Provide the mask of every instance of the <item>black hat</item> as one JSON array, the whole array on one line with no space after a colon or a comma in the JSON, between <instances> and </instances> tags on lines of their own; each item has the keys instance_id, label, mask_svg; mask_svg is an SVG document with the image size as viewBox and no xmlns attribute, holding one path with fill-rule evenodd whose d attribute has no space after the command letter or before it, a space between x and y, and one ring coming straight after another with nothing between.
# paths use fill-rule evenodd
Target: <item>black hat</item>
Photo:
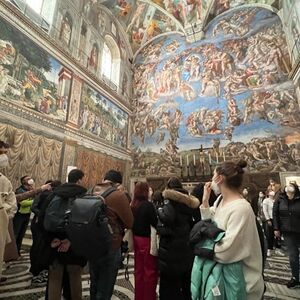
<instances>
[{"instance_id":1,"label":"black hat","mask_svg":"<svg viewBox=\"0 0 300 300\"><path fill-rule=\"evenodd\" d=\"M114 183L118 183L122 184L122 176L121 172L114 170L110 170L105 174L104 179L105 180L106 180L110 181Z\"/></svg>"}]
</instances>

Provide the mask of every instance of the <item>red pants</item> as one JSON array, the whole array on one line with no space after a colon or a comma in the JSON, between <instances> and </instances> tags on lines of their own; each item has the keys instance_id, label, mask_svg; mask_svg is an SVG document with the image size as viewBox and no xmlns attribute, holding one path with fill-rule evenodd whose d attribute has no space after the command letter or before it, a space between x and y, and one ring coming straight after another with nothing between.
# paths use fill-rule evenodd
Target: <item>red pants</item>
<instances>
[{"instance_id":1,"label":"red pants","mask_svg":"<svg viewBox=\"0 0 300 300\"><path fill-rule=\"evenodd\" d=\"M150 238L144 237L134 236L134 261L135 269L134 267L135 283L135 300L156 300L156 289L158 278L158 270L157 257L150 255Z\"/></svg>"}]
</instances>

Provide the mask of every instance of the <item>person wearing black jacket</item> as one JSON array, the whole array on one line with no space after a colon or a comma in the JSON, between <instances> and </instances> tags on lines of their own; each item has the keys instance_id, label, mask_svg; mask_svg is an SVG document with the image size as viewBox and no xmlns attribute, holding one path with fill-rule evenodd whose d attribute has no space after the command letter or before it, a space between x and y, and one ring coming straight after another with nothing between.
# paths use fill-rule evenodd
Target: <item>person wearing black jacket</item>
<instances>
[{"instance_id":1,"label":"person wearing black jacket","mask_svg":"<svg viewBox=\"0 0 300 300\"><path fill-rule=\"evenodd\" d=\"M287 284L287 288L294 288L300 286L299 277L299 259L300 237L300 192L298 186L294 183L289 183L285 188L284 192L280 193L275 201L273 209L274 234L279 239L282 233L287 247L292 274L292 278Z\"/></svg>"},{"instance_id":2,"label":"person wearing black jacket","mask_svg":"<svg viewBox=\"0 0 300 300\"><path fill-rule=\"evenodd\" d=\"M68 274L71 292L71 300L82 300L82 284L81 279L82 269L87 263L85 259L76 255L72 250L72 246L65 232L56 233L48 232L46 238L51 241L50 244L55 251L53 261L49 268L49 273L48 277L49 281L48 290L48 296L49 300L61 299L62 284L63 280L64 268ZM81 185L84 174L81 170L75 169L68 174L68 183L65 183L57 187L53 192L52 200L56 194L63 201L67 201L71 198L74 198L78 196L82 196L88 191Z\"/></svg>"},{"instance_id":3,"label":"person wearing black jacket","mask_svg":"<svg viewBox=\"0 0 300 300\"><path fill-rule=\"evenodd\" d=\"M190 286L191 278L191 272L194 256L189 244L189 234L194 224L193 215L194 210L199 207L200 203L198 199L193 196L189 196L187 191L183 187L179 179L175 177L171 177L168 182L166 189L163 193L164 201L164 205L158 209L158 213L159 221L157 230L160 236L160 241L158 253L160 276L160 289L159 291L161 300L191 300Z\"/></svg>"},{"instance_id":4,"label":"person wearing black jacket","mask_svg":"<svg viewBox=\"0 0 300 300\"><path fill-rule=\"evenodd\" d=\"M135 285L135 300L156 300L156 288L158 280L158 270L157 257L150 255L151 241L151 226L155 228L157 227L157 214L154 205L148 200L149 194L149 186L147 182L139 182L135 184L134 197L131 206L134 218L133 229L132 227L134 246L134 263L135 271L134 269Z\"/></svg>"}]
</instances>

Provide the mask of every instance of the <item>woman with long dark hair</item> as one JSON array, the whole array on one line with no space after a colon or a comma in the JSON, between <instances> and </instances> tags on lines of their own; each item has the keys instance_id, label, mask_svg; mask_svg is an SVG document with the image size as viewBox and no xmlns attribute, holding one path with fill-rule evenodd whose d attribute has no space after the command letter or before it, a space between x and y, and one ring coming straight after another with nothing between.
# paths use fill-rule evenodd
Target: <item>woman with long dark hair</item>
<instances>
[{"instance_id":1,"label":"woman with long dark hair","mask_svg":"<svg viewBox=\"0 0 300 300\"><path fill-rule=\"evenodd\" d=\"M156 289L158 278L158 272L157 257L150 255L151 239L151 227L152 225L155 229L157 225L157 215L153 204L149 200L149 185L145 182L138 182L135 186L133 200L131 204L134 217L134 224L132 229L134 244L134 261L135 269L134 267L135 287L135 300L156 300Z\"/></svg>"},{"instance_id":2,"label":"woman with long dark hair","mask_svg":"<svg viewBox=\"0 0 300 300\"><path fill-rule=\"evenodd\" d=\"M300 287L299 276L299 260L300 238L300 192L298 186L294 183L289 183L285 188L285 190L279 194L277 199L274 204L273 209L273 215L274 233L277 238L280 238L282 233L286 244L292 273L292 279L287 283L287 287L290 288Z\"/></svg>"}]
</instances>

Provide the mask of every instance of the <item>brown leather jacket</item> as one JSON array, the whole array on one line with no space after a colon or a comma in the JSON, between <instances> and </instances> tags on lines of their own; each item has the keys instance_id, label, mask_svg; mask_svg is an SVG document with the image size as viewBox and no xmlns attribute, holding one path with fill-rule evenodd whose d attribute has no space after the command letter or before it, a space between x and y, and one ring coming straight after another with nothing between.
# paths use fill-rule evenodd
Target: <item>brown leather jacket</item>
<instances>
[{"instance_id":1,"label":"brown leather jacket","mask_svg":"<svg viewBox=\"0 0 300 300\"><path fill-rule=\"evenodd\" d=\"M113 232L113 243L112 248L115 249L119 248L123 239L124 233L124 229L131 229L133 225L133 216L129 202L125 192L117 190L106 196L105 200L108 210L108 214L109 222L112 228ZM109 184L102 184L101 194L106 190L112 186Z\"/></svg>"}]
</instances>

